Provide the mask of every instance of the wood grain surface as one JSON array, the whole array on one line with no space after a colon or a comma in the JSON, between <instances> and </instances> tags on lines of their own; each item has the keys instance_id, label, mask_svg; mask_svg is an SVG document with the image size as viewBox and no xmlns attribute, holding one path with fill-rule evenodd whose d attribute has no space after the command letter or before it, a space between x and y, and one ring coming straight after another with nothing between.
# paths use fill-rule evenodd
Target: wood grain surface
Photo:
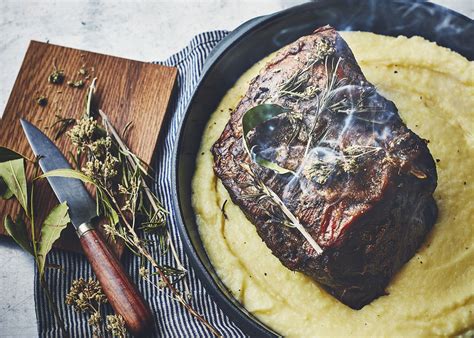
<instances>
[{"instance_id":1,"label":"wood grain surface","mask_svg":"<svg viewBox=\"0 0 474 338\"><path fill-rule=\"evenodd\" d=\"M0 122L0 145L13 149L33 159L33 154L23 133L19 119L24 118L43 130L58 146L69 160L68 151L72 149L69 141L65 135L54 141L56 130L49 127L57 120L56 115L68 118L80 118L84 112L87 89L93 77L97 77L96 105L105 112L117 130L122 131L128 123L133 122L125 140L130 149L146 162L151 163L161 127L173 90L177 73L176 68L140 62L33 41L29 46ZM52 207L58 203L46 180L35 184L36 218L39 222L44 218ZM62 234L60 239L56 242L56 246L68 250L81 252L81 248L73 227L69 226ZM0 199L0 234L6 234L2 221L6 215L16 215L19 211L18 203L12 200L6 201ZM59 69L64 70L65 78L61 85L48 83L48 77L53 70L53 63ZM67 85L67 81L85 79L85 85L81 88L74 88ZM36 97L44 95L49 102L43 107L36 102ZM122 244L112 243L112 248L119 256L123 250ZM27 164L27 174L30 179L33 175L33 166ZM81 68L86 68L89 77L78 73Z\"/></svg>"}]
</instances>

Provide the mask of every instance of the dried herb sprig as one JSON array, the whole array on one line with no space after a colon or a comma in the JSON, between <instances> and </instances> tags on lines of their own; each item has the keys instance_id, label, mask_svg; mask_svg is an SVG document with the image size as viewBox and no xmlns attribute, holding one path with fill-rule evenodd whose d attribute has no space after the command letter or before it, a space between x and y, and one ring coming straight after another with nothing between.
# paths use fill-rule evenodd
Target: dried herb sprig
<instances>
[{"instance_id":1,"label":"dried herb sprig","mask_svg":"<svg viewBox=\"0 0 474 338\"><path fill-rule=\"evenodd\" d=\"M276 193L261 180L249 164L241 164L241 167L251 176L254 181L254 186L257 190L257 192L251 196L245 196L252 198L257 198L261 201L264 200L268 202L285 216L283 217L274 213L272 215L271 211L267 210L268 214L276 219L279 223L289 227L294 227L299 231L315 251L318 256L324 251L316 242L303 226L298 219L288 208Z\"/></svg>"},{"instance_id":2,"label":"dried herb sprig","mask_svg":"<svg viewBox=\"0 0 474 338\"><path fill-rule=\"evenodd\" d=\"M101 304L107 303L107 299L100 286L99 282L91 278L87 280L81 278L73 281L69 292L66 296L66 304L73 306L76 311L81 312L98 312Z\"/></svg>"},{"instance_id":3,"label":"dried herb sprig","mask_svg":"<svg viewBox=\"0 0 474 338\"><path fill-rule=\"evenodd\" d=\"M122 316L118 315L107 315L106 320L106 328L114 337L123 338L127 337L127 331L125 326L125 322Z\"/></svg>"},{"instance_id":4,"label":"dried herb sprig","mask_svg":"<svg viewBox=\"0 0 474 338\"><path fill-rule=\"evenodd\" d=\"M47 129L55 129L54 141L60 138L68 129L74 125L75 125L76 121L74 118L67 118L62 116L56 113L55 118L56 116L56 121L50 125Z\"/></svg>"},{"instance_id":5,"label":"dried herb sprig","mask_svg":"<svg viewBox=\"0 0 474 338\"><path fill-rule=\"evenodd\" d=\"M129 247L131 247L148 261L152 266L160 277L160 281L159 285L154 285L158 288L166 287L171 291L173 298L183 305L189 313L204 325L216 336L220 336L220 333L201 315L193 308L189 302L190 292L181 293L170 279L171 271L165 267L159 265L143 243L139 238L134 229L134 222L130 223L120 209L121 218L126 227L127 233L122 231L114 232L114 229L109 227L107 230L113 234L117 235L128 243ZM142 163L129 150L120 138L118 134L110 123L105 113L99 110L100 115L104 124L121 148L122 153L127 154L126 160L137 170L144 170ZM142 186L154 211L160 211L162 207L158 204L156 198L146 184L145 180L140 180L137 185ZM174 258L179 268L177 273L182 277L186 270L180 261L171 239L171 235L166 229L167 243L170 247ZM144 279L153 284L144 272L143 274ZM176 274L176 269L174 269L172 274ZM132 221L136 218L132 216Z\"/></svg>"},{"instance_id":6,"label":"dried herb sprig","mask_svg":"<svg viewBox=\"0 0 474 338\"><path fill-rule=\"evenodd\" d=\"M321 91L315 86L306 86L311 77L310 73L314 65L319 62L326 59L335 52L335 49L331 42L323 38L316 42L315 49L312 58L309 59L303 67L299 69L286 81L279 86L279 97L288 96L294 96L301 99L305 99L313 97Z\"/></svg>"},{"instance_id":7,"label":"dried herb sprig","mask_svg":"<svg viewBox=\"0 0 474 338\"><path fill-rule=\"evenodd\" d=\"M67 82L68 86L75 88L82 88L85 84L83 79L80 79L76 80L70 80Z\"/></svg>"},{"instance_id":8,"label":"dried herb sprig","mask_svg":"<svg viewBox=\"0 0 474 338\"><path fill-rule=\"evenodd\" d=\"M45 95L41 95L39 96L35 99L37 104L42 107L45 107L47 105L48 101L47 97Z\"/></svg>"},{"instance_id":9,"label":"dried herb sprig","mask_svg":"<svg viewBox=\"0 0 474 338\"><path fill-rule=\"evenodd\" d=\"M88 324L92 327L94 336L99 337L103 336L104 324L101 314L101 305L107 303L108 301L98 281L91 278L87 280L80 278L76 280L73 280L69 291L66 296L65 303L73 307L75 311L88 314L89 315ZM105 329L110 332L111 332L114 337L126 337L127 333L124 320L120 315L108 315L106 318L106 324Z\"/></svg>"},{"instance_id":10,"label":"dried herb sprig","mask_svg":"<svg viewBox=\"0 0 474 338\"><path fill-rule=\"evenodd\" d=\"M158 288L165 287L171 292L172 297L184 306L189 312L193 316L209 329L214 335L219 336L219 332L189 304L190 293L186 283L184 293L178 290L174 284L184 277L186 271L177 254L165 223L167 213L158 200L148 187L146 181L150 178L148 174L148 166L129 150L119 136L105 114L99 111L103 127L96 120L92 104L96 81L94 78L87 94L86 101L86 107L84 116L68 134L76 145L79 152L86 157L87 161L82 170L86 175L73 171L68 171L67 175L92 183L96 186L96 193L100 214L106 216L110 222L104 227L109 237L122 239L132 252L138 255L152 266L153 270L150 275L159 275L159 283L155 284L151 279L142 274L145 280ZM144 231L157 231L163 248L170 248L179 268L173 268L159 265L148 249L149 241L140 237L137 232L139 224ZM109 170L102 170L106 167L107 156L115 157L117 165ZM103 164L102 169L100 165L96 165L96 160ZM61 174L65 175L64 169Z\"/></svg>"}]
</instances>

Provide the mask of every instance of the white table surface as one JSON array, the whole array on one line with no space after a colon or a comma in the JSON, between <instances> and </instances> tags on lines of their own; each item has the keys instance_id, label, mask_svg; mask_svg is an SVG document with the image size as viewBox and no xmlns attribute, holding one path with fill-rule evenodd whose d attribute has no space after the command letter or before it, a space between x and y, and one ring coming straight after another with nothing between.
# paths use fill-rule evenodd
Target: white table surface
<instances>
[{"instance_id":1,"label":"white table surface","mask_svg":"<svg viewBox=\"0 0 474 338\"><path fill-rule=\"evenodd\" d=\"M0 0L0 117L6 103L27 47L30 40L50 41L51 43L144 61L161 60L182 48L196 34L207 30L222 29L231 30L250 18L270 13L305 2L301 0L265 0L243 1L230 0L186 1L105 1L91 0L87 1L73 0L54 1L48 0ZM37 331L33 291L33 260L18 248L10 239L0 238L0 337L37 337ZM474 0L439 0L434 2L444 5L472 18L474 14Z\"/></svg>"}]
</instances>

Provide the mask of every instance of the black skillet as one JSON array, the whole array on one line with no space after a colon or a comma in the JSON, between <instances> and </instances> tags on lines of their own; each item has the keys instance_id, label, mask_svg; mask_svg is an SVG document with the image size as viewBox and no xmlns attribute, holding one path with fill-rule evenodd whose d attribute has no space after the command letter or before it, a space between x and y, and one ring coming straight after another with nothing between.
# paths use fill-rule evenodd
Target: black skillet
<instances>
[{"instance_id":1,"label":"black skillet","mask_svg":"<svg viewBox=\"0 0 474 338\"><path fill-rule=\"evenodd\" d=\"M261 323L236 301L216 274L207 256L199 235L191 202L191 183L194 172L196 156L205 125L225 93L250 66L270 53L323 25L330 24L338 30L358 30L393 36L403 35L408 36L418 35L458 52L470 60L474 59L474 22L461 14L425 1L384 0L321 0L297 6L274 14L253 19L243 24L222 40L209 56L204 67L201 79L191 99L179 133L179 139L174 151L173 185L174 193L174 207L178 222L178 227L188 256L198 276L210 294L225 312L243 331L252 336L271 337L278 335Z\"/></svg>"}]
</instances>

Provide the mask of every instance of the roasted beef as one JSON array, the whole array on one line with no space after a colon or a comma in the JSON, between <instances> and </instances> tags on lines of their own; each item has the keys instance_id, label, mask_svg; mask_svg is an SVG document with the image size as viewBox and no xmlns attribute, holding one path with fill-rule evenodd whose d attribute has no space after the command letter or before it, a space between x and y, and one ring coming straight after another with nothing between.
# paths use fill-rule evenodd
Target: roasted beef
<instances>
[{"instance_id":1,"label":"roasted beef","mask_svg":"<svg viewBox=\"0 0 474 338\"><path fill-rule=\"evenodd\" d=\"M309 276L340 301L354 309L359 309L385 293L385 289L393 275L415 254L437 217L437 208L432 195L437 185L437 175L434 161L427 147L427 142L408 129L400 117L394 103L384 98L364 76L347 44L332 27L325 26L285 47L270 61L251 82L248 91L237 106L219 139L212 148L215 172L229 192L233 202L238 205L256 228L259 235L284 266ZM243 116L253 107L278 108L286 112L263 120L249 131L245 142L242 124ZM272 191L323 250L318 252L294 225L268 191Z\"/></svg>"}]
</instances>

